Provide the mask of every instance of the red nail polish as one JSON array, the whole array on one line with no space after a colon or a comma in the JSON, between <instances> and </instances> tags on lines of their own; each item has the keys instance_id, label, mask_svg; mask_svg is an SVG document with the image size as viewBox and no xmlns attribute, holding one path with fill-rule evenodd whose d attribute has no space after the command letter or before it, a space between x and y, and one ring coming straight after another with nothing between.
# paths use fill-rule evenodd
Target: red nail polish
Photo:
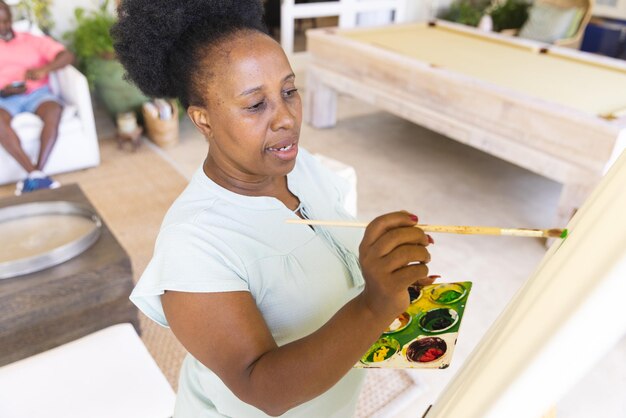
<instances>
[{"instance_id":1,"label":"red nail polish","mask_svg":"<svg viewBox=\"0 0 626 418\"><path fill-rule=\"evenodd\" d=\"M428 241L430 244L434 244L435 242L431 235L427 234L426 236L427 236Z\"/></svg>"},{"instance_id":2,"label":"red nail polish","mask_svg":"<svg viewBox=\"0 0 626 418\"><path fill-rule=\"evenodd\" d=\"M409 217L415 222L418 222L418 217L416 215L410 214L409 213Z\"/></svg>"}]
</instances>

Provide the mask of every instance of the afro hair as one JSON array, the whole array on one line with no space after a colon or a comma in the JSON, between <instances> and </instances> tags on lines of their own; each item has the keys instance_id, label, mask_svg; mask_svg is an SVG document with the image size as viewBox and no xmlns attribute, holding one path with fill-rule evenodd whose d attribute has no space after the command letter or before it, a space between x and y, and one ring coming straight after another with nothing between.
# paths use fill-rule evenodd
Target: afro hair
<instances>
[{"instance_id":1,"label":"afro hair","mask_svg":"<svg viewBox=\"0 0 626 418\"><path fill-rule=\"evenodd\" d=\"M200 105L204 103L199 82L206 69L202 68L207 50L239 32L248 30L267 33L263 18L262 0L175 0L122 0L118 9L119 20L111 29L116 55L127 71L127 78L136 84L147 96L156 97L179 98L182 104L186 108L193 104Z\"/></svg>"}]
</instances>

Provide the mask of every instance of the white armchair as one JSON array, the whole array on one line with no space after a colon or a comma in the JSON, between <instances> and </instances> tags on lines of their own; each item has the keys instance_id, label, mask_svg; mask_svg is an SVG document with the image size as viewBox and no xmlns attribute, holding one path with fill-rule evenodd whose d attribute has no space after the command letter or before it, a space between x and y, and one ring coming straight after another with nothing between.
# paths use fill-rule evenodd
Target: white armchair
<instances>
[{"instance_id":1,"label":"white armchair","mask_svg":"<svg viewBox=\"0 0 626 418\"><path fill-rule=\"evenodd\" d=\"M58 138L44 169L46 173L51 175L96 166L100 163L99 149L89 87L86 77L73 67L69 66L51 74L50 78L51 90L64 100L65 106L60 123ZM40 118L33 114L21 113L14 117L12 121L12 126L20 139L23 148L34 163L37 159L40 144L39 137L43 124ZM26 171L0 146L0 185L21 180L26 176ZM17 30L24 29L18 22L13 26Z\"/></svg>"}]
</instances>

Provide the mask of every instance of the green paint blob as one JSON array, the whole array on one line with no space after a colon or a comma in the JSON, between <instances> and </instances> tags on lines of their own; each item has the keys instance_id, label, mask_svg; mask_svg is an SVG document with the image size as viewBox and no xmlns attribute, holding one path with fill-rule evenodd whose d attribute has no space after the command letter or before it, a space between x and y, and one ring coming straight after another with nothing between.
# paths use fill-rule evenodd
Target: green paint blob
<instances>
[{"instance_id":1,"label":"green paint blob","mask_svg":"<svg viewBox=\"0 0 626 418\"><path fill-rule=\"evenodd\" d=\"M565 228L560 236L560 238L564 238L563 239L567 237L568 235L568 230L566 229Z\"/></svg>"},{"instance_id":2,"label":"green paint blob","mask_svg":"<svg viewBox=\"0 0 626 418\"><path fill-rule=\"evenodd\" d=\"M454 310L444 308L440 308L429 311L420 318L419 324L422 329L429 332L435 332L449 328L456 322L458 315Z\"/></svg>"},{"instance_id":3,"label":"green paint blob","mask_svg":"<svg viewBox=\"0 0 626 418\"><path fill-rule=\"evenodd\" d=\"M441 317L436 317L430 318L426 321L424 321L423 326L424 329L436 331L436 330L440 330L449 327L453 323L453 319L450 317L439 316Z\"/></svg>"},{"instance_id":4,"label":"green paint blob","mask_svg":"<svg viewBox=\"0 0 626 418\"><path fill-rule=\"evenodd\" d=\"M445 304L449 303L460 298L462 294L462 293L452 290L449 290L442 292L437 299L437 302Z\"/></svg>"}]
</instances>

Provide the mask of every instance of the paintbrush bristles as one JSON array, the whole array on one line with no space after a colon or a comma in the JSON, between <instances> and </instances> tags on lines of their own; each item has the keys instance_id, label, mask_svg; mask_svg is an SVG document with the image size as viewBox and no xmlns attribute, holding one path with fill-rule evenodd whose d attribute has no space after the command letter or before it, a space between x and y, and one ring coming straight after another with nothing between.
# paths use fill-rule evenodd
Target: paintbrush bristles
<instances>
[{"instance_id":1,"label":"paintbrush bristles","mask_svg":"<svg viewBox=\"0 0 626 418\"><path fill-rule=\"evenodd\" d=\"M567 229L549 229L547 232L547 237L554 238L561 238L563 239L567 237L569 232Z\"/></svg>"},{"instance_id":2,"label":"paintbrush bristles","mask_svg":"<svg viewBox=\"0 0 626 418\"><path fill-rule=\"evenodd\" d=\"M526 237L534 237L565 238L567 235L567 229L537 229L515 228L506 228L479 226L434 225L418 224L414 226L420 228L426 232L432 232L449 233L473 235L496 235ZM339 227L354 227L365 228L369 224L361 222L337 221L307 220L308 219L291 219L286 221L287 223Z\"/></svg>"}]
</instances>

